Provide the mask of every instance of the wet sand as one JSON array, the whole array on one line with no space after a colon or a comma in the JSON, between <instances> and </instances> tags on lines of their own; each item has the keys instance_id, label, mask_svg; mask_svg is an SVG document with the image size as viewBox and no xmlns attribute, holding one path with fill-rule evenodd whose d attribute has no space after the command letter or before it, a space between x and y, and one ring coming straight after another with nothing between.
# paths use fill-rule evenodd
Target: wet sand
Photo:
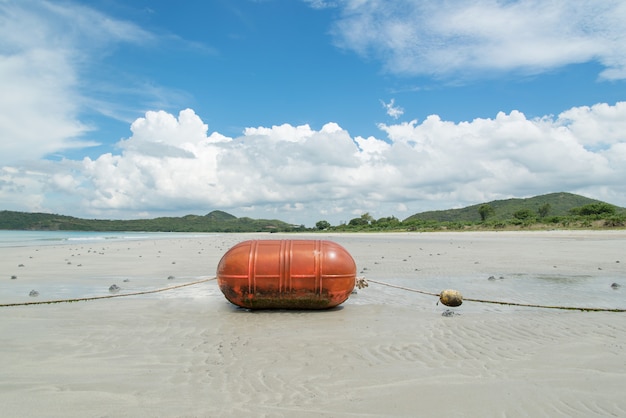
<instances>
[{"instance_id":1,"label":"wet sand","mask_svg":"<svg viewBox=\"0 0 626 418\"><path fill-rule=\"evenodd\" d=\"M372 283L336 309L325 311L248 311L229 305L213 280L197 285L155 294L70 303L0 308L0 401L4 416L102 417L181 417L246 416L287 417L411 416L554 417L626 416L626 354L626 313L568 311L466 302L454 310L438 304L434 297ZM156 289L212 277L220 257L231 246L244 239L313 238L333 240L345 246L355 258L361 277L435 293L453 287L468 297L531 303L626 309L626 231L551 231L543 232L270 235L264 234L233 234L198 238L10 248L0 248L0 304L104 295L112 283L121 287L120 293ZM28 297L29 290L39 290L39 297Z\"/></svg>"}]
</instances>

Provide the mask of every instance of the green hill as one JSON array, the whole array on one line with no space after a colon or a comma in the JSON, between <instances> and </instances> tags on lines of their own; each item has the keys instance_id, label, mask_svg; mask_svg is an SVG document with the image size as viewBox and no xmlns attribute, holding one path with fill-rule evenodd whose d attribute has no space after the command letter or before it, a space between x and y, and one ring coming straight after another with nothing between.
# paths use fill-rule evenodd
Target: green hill
<instances>
[{"instance_id":1,"label":"green hill","mask_svg":"<svg viewBox=\"0 0 626 418\"><path fill-rule=\"evenodd\" d=\"M505 220L514 218L514 214L527 209L536 215L542 207L549 204L549 209L546 216L550 217L559 216L566 216L570 214L572 210L589 204L606 203L571 193L559 192L523 199L519 198L515 198L503 200L497 200L470 206L464 208L435 211L429 211L415 214L405 219L403 222L412 221L459 222L478 222L482 220L478 209L483 205L490 205L493 209L493 214L488 218L491 220ZM626 213L626 209L610 205L615 207L617 213Z\"/></svg>"},{"instance_id":2,"label":"green hill","mask_svg":"<svg viewBox=\"0 0 626 418\"><path fill-rule=\"evenodd\" d=\"M235 216L226 212L218 210L214 210L203 217L217 222L224 221L232 221L237 219Z\"/></svg>"},{"instance_id":3,"label":"green hill","mask_svg":"<svg viewBox=\"0 0 626 418\"><path fill-rule=\"evenodd\" d=\"M292 231L300 228L278 220L253 219L245 217L239 218L222 211L213 211L204 216L188 215L181 217L161 217L152 219L118 220L84 219L55 214L6 211L0 211L0 230L52 230L97 231L133 231L156 232L235 232Z\"/></svg>"},{"instance_id":4,"label":"green hill","mask_svg":"<svg viewBox=\"0 0 626 418\"><path fill-rule=\"evenodd\" d=\"M344 231L375 230L408 230L466 228L470 225L486 228L500 228L507 225L527 225L533 223L540 223L554 225L559 224L566 227L589 227L603 220L602 226L615 227L624 227L626 223L626 209L600 201L574 194L561 192L522 199L518 198L491 201L462 208L418 213L407 218L401 222L394 217L382 218L377 221L369 221L332 227L331 230ZM295 226L279 220L254 219L246 217L238 218L228 213L217 210L204 215L188 215L181 217L162 217L151 219L120 220L84 219L55 214L0 211L0 230L57 230L80 231L134 231L157 232L294 232L306 230L303 226ZM486 222L482 222L480 207L487 206L491 209Z\"/></svg>"}]
</instances>

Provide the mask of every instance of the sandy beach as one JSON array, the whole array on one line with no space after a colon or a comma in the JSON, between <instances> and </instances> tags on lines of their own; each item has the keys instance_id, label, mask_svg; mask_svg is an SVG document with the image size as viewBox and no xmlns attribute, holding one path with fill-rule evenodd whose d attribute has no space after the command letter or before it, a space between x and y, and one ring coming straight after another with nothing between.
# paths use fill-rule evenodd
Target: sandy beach
<instances>
[{"instance_id":1,"label":"sandy beach","mask_svg":"<svg viewBox=\"0 0 626 418\"><path fill-rule=\"evenodd\" d=\"M361 417L591 417L626 416L626 313L547 309L469 302L452 309L436 303L438 298L374 283L360 290L338 308L322 311L249 311L236 307L225 300L214 280L161 293L80 302L0 307L0 401L3 417ZM0 304L110 295L109 286L117 284L120 294L163 288L213 277L219 259L233 244L248 239L330 239L342 245L355 257L360 277L433 293L449 288L459 290L467 298L592 308L626 308L626 231L544 231L540 232L456 232L376 234L224 234L199 237L0 248ZM40 292L37 297L28 296L31 289Z\"/></svg>"}]
</instances>

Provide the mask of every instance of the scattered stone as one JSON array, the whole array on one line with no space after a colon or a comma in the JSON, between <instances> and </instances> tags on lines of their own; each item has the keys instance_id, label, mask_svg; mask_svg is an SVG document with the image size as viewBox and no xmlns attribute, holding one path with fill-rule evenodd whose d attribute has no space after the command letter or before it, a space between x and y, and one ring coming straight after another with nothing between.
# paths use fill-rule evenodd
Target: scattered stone
<instances>
[{"instance_id":1,"label":"scattered stone","mask_svg":"<svg viewBox=\"0 0 626 418\"><path fill-rule=\"evenodd\" d=\"M611 284L611 288L616 289L620 288L622 286L619 284L614 282L614 283Z\"/></svg>"},{"instance_id":2,"label":"scattered stone","mask_svg":"<svg viewBox=\"0 0 626 418\"><path fill-rule=\"evenodd\" d=\"M491 275L493 276L489 276L488 279L488 280L492 281L496 280L495 276Z\"/></svg>"},{"instance_id":3,"label":"scattered stone","mask_svg":"<svg viewBox=\"0 0 626 418\"><path fill-rule=\"evenodd\" d=\"M456 315L460 315L460 314L448 309L443 312L442 311L442 316L447 317L451 317Z\"/></svg>"},{"instance_id":4,"label":"scattered stone","mask_svg":"<svg viewBox=\"0 0 626 418\"><path fill-rule=\"evenodd\" d=\"M25 265L23 264L19 264L18 267L25 267Z\"/></svg>"},{"instance_id":5,"label":"scattered stone","mask_svg":"<svg viewBox=\"0 0 626 418\"><path fill-rule=\"evenodd\" d=\"M11 278L11 280L16 280L17 278L17 276L16 275L12 275Z\"/></svg>"},{"instance_id":6,"label":"scattered stone","mask_svg":"<svg viewBox=\"0 0 626 418\"><path fill-rule=\"evenodd\" d=\"M175 278L175 276L171 275L167 277L167 280L174 280Z\"/></svg>"},{"instance_id":7,"label":"scattered stone","mask_svg":"<svg viewBox=\"0 0 626 418\"><path fill-rule=\"evenodd\" d=\"M176 262L174 261L172 261L172 264L176 264Z\"/></svg>"},{"instance_id":8,"label":"scattered stone","mask_svg":"<svg viewBox=\"0 0 626 418\"><path fill-rule=\"evenodd\" d=\"M122 281L124 282L128 282L131 280L127 278Z\"/></svg>"},{"instance_id":9,"label":"scattered stone","mask_svg":"<svg viewBox=\"0 0 626 418\"><path fill-rule=\"evenodd\" d=\"M31 297L35 297L39 296L39 292L35 290L31 290L29 293L30 298Z\"/></svg>"},{"instance_id":10,"label":"scattered stone","mask_svg":"<svg viewBox=\"0 0 626 418\"><path fill-rule=\"evenodd\" d=\"M109 287L109 291L112 293L116 293L120 291L121 289L120 287L115 284L114 284Z\"/></svg>"}]
</instances>

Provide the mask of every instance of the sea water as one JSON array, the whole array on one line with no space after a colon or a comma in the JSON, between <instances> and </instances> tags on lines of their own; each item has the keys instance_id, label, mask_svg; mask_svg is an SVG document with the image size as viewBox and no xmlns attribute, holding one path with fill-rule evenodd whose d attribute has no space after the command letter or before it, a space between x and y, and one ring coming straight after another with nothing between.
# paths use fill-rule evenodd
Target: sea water
<instances>
[{"instance_id":1,"label":"sea water","mask_svg":"<svg viewBox=\"0 0 626 418\"><path fill-rule=\"evenodd\" d=\"M160 239L189 238L211 236L219 235L214 233L186 233L164 232L133 232L115 231L111 232L93 231L35 231L13 230L0 230L0 247L13 247L68 244L105 242L135 240Z\"/></svg>"}]
</instances>

